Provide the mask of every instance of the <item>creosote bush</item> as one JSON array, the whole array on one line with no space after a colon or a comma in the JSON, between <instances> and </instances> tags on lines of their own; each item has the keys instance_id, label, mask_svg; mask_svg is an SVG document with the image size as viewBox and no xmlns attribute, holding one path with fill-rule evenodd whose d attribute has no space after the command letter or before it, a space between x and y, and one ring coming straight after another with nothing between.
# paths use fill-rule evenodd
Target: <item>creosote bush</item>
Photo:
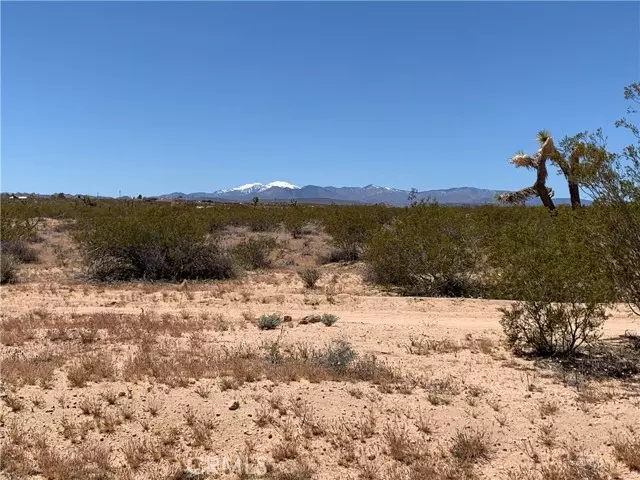
<instances>
[{"instance_id":1,"label":"creosote bush","mask_svg":"<svg viewBox=\"0 0 640 480\"><path fill-rule=\"evenodd\" d=\"M0 237L3 242L30 242L38 240L37 230L42 221L42 216L40 210L39 205L11 204L8 205L3 201L2 209L2 213L0 217Z\"/></svg>"},{"instance_id":2,"label":"creosote bush","mask_svg":"<svg viewBox=\"0 0 640 480\"><path fill-rule=\"evenodd\" d=\"M640 104L640 83L636 82L624 88L624 98L629 101L627 112L631 117L617 120L615 126L624 130L629 135L630 143L624 147L620 153L612 153L606 150L606 138L601 130L591 133L586 132L580 135L583 142L583 156L579 179L581 186L594 198L594 209L598 215L598 222L590 231L587 239L598 251L601 262L605 265L616 285L618 294L631 308L636 315L640 315L640 270L638 266L640 259L640 126L637 122L638 108Z\"/></svg>"},{"instance_id":3,"label":"creosote bush","mask_svg":"<svg viewBox=\"0 0 640 480\"><path fill-rule=\"evenodd\" d=\"M503 316L501 322L509 344L516 350L522 352L530 351L543 356L567 356L575 353L579 347L592 345L599 337L600 328L607 317L605 308L616 296L603 265L595 252L591 251L584 238L589 217L581 212L562 210L556 216L542 215L506 225L493 241L491 252L491 262L494 267L493 287L501 296L516 299L511 307L502 309Z\"/></svg>"},{"instance_id":4,"label":"creosote bush","mask_svg":"<svg viewBox=\"0 0 640 480\"><path fill-rule=\"evenodd\" d=\"M501 321L509 345L518 352L532 351L539 355L546 356L560 355L565 356L573 354L583 345L591 345L599 339L601 327L607 318L606 309L598 304L569 304L529 301L516 303L509 308L500 309L503 315Z\"/></svg>"},{"instance_id":5,"label":"creosote bush","mask_svg":"<svg viewBox=\"0 0 640 480\"><path fill-rule=\"evenodd\" d=\"M270 255L277 246L275 239L266 237L258 237L256 238L250 238L240 243L233 248L233 254L244 267L251 270L269 268L271 265Z\"/></svg>"},{"instance_id":6,"label":"creosote bush","mask_svg":"<svg viewBox=\"0 0 640 480\"><path fill-rule=\"evenodd\" d=\"M205 224L193 222L188 211L159 207L144 209L129 208L118 206L112 210L107 209L81 219L75 236L84 248L91 278L102 281L117 281L137 279L150 280L222 279L235 277L232 258L213 242L207 239Z\"/></svg>"},{"instance_id":7,"label":"creosote bush","mask_svg":"<svg viewBox=\"0 0 640 480\"><path fill-rule=\"evenodd\" d=\"M374 205L364 209L360 207L344 206L337 208L323 219L325 230L331 237L333 245L328 256L321 259L323 263L346 262L351 262L360 260L366 244L377 230L394 216L394 212L388 207L380 205Z\"/></svg>"},{"instance_id":8,"label":"creosote bush","mask_svg":"<svg viewBox=\"0 0 640 480\"><path fill-rule=\"evenodd\" d=\"M382 228L375 234L367 246L365 257L369 265L372 277L375 282L399 288L403 293L413 295L466 297L479 295L482 290L479 274L480 270L479 236L476 222L464 210L436 205L418 205L408 209L396 218L392 224Z\"/></svg>"}]
</instances>

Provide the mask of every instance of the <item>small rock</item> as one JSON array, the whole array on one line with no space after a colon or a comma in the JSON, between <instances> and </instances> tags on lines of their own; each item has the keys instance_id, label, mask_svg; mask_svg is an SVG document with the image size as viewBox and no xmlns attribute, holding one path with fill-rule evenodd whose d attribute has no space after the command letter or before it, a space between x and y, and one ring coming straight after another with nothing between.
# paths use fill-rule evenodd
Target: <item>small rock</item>
<instances>
[{"instance_id":1,"label":"small rock","mask_svg":"<svg viewBox=\"0 0 640 480\"><path fill-rule=\"evenodd\" d=\"M233 411L238 409L240 405L239 401L236 400L231 403L228 408Z\"/></svg>"},{"instance_id":2,"label":"small rock","mask_svg":"<svg viewBox=\"0 0 640 480\"><path fill-rule=\"evenodd\" d=\"M300 324L310 324L317 323L321 322L321 318L320 315L307 315L301 319Z\"/></svg>"}]
</instances>

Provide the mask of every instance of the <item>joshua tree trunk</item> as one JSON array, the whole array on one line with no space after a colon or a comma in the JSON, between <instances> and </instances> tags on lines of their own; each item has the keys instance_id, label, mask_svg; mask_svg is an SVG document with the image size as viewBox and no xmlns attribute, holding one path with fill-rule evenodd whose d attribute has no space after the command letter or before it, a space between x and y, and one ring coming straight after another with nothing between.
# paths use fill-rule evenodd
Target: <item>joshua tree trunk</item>
<instances>
[{"instance_id":1,"label":"joshua tree trunk","mask_svg":"<svg viewBox=\"0 0 640 480\"><path fill-rule=\"evenodd\" d=\"M541 147L532 157L522 153L516 154L510 161L517 167L536 169L536 181L532 187L528 187L516 192L509 192L498 197L500 201L507 203L522 203L532 196L538 196L545 207L552 211L556 210L552 198L553 192L546 185L547 174L546 161L549 160L561 170L567 181L569 190L572 209L581 207L579 184L576 180L576 174L580 167L580 159L584 148L582 143L576 142L567 161L556 148L549 133L545 131L541 131L536 135Z\"/></svg>"},{"instance_id":2,"label":"joshua tree trunk","mask_svg":"<svg viewBox=\"0 0 640 480\"><path fill-rule=\"evenodd\" d=\"M572 209L576 209L581 207L581 204L579 191L579 187L576 183L572 182L569 182L569 189Z\"/></svg>"},{"instance_id":3,"label":"joshua tree trunk","mask_svg":"<svg viewBox=\"0 0 640 480\"><path fill-rule=\"evenodd\" d=\"M536 181L533 187L536 191L538 196L542 202L545 207L551 211L555 211L555 206L548 189L546 185L547 172L545 162L546 164L546 158L541 158L538 164L537 169L537 176Z\"/></svg>"},{"instance_id":4,"label":"joshua tree trunk","mask_svg":"<svg viewBox=\"0 0 640 480\"><path fill-rule=\"evenodd\" d=\"M567 179L569 190L572 209L577 209L581 207L580 193L579 186L575 181L575 173L579 167L579 154L578 150L574 150L571 155L569 159L569 172L565 173Z\"/></svg>"}]
</instances>

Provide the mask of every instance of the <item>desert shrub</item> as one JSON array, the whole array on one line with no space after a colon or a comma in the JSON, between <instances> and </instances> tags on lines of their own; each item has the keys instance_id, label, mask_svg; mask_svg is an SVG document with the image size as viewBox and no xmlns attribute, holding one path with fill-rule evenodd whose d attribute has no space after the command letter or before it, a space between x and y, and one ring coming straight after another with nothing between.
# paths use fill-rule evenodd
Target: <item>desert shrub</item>
<instances>
[{"instance_id":1,"label":"desert shrub","mask_svg":"<svg viewBox=\"0 0 640 480\"><path fill-rule=\"evenodd\" d=\"M271 217L264 211L262 216L250 219L248 222L249 229L253 232L268 232L273 231L277 229L280 221L276 218Z\"/></svg>"},{"instance_id":2,"label":"desert shrub","mask_svg":"<svg viewBox=\"0 0 640 480\"><path fill-rule=\"evenodd\" d=\"M638 267L640 260L640 196L635 203L622 203L604 208L600 210L602 220L600 228L589 238L591 243L601 248L601 260L609 272L616 286L620 299L628 304L636 314L640 316L640 271Z\"/></svg>"},{"instance_id":3,"label":"desert shrub","mask_svg":"<svg viewBox=\"0 0 640 480\"><path fill-rule=\"evenodd\" d=\"M490 447L491 444L484 431L478 430L464 431L460 430L455 434L450 450L451 456L458 461L465 464L488 460L491 454Z\"/></svg>"},{"instance_id":4,"label":"desert shrub","mask_svg":"<svg viewBox=\"0 0 640 480\"><path fill-rule=\"evenodd\" d=\"M500 322L507 338L507 343L518 352L533 350L536 354L547 356L557 355L564 356L573 354L583 344L588 345L593 344L600 336L600 330L607 317L605 308L601 304L557 303L528 301L515 303L511 307L500 309L503 315Z\"/></svg>"},{"instance_id":5,"label":"desert shrub","mask_svg":"<svg viewBox=\"0 0 640 480\"><path fill-rule=\"evenodd\" d=\"M4 255L7 254L11 255L18 261L24 263L34 263L38 261L38 256L36 251L30 247L22 240L2 240L0 243L0 253Z\"/></svg>"},{"instance_id":6,"label":"desert shrub","mask_svg":"<svg viewBox=\"0 0 640 480\"><path fill-rule=\"evenodd\" d=\"M13 283L17 281L17 276L18 262L12 255L4 253L0 255L0 284L4 284Z\"/></svg>"},{"instance_id":7,"label":"desert shrub","mask_svg":"<svg viewBox=\"0 0 640 480\"><path fill-rule=\"evenodd\" d=\"M31 205L2 205L2 213L0 216L0 236L3 241L34 241L37 237L37 229L42 220L39 209Z\"/></svg>"},{"instance_id":8,"label":"desert shrub","mask_svg":"<svg viewBox=\"0 0 640 480\"><path fill-rule=\"evenodd\" d=\"M270 254L277 246L275 239L266 237L260 237L256 238L250 238L240 243L233 248L233 254L244 267L250 269L254 269L267 268L271 266Z\"/></svg>"},{"instance_id":9,"label":"desert shrub","mask_svg":"<svg viewBox=\"0 0 640 480\"><path fill-rule=\"evenodd\" d=\"M324 264L333 263L339 263L354 262L360 259L362 252L362 247L360 243L346 243L331 247L328 253L320 258L320 262Z\"/></svg>"},{"instance_id":10,"label":"desert shrub","mask_svg":"<svg viewBox=\"0 0 640 480\"><path fill-rule=\"evenodd\" d=\"M93 278L102 281L114 281L135 279L152 280L214 279L222 279L233 278L235 274L234 265L230 256L213 245L202 241L192 245L186 241L169 247L158 243L126 247L121 249L107 248L90 252L90 273Z\"/></svg>"},{"instance_id":11,"label":"desert shrub","mask_svg":"<svg viewBox=\"0 0 640 480\"><path fill-rule=\"evenodd\" d=\"M378 231L367 245L365 257L373 280L380 284L398 287L404 294L461 297L479 295L483 291L479 276L480 268L480 255L478 251L480 238L476 224L465 210L435 205L419 205L408 209L396 218L392 224Z\"/></svg>"},{"instance_id":12,"label":"desert shrub","mask_svg":"<svg viewBox=\"0 0 640 480\"><path fill-rule=\"evenodd\" d=\"M268 315L263 315L259 318L258 323L258 328L261 330L269 330L276 329L282 322L282 317L277 314L270 314Z\"/></svg>"},{"instance_id":13,"label":"desert shrub","mask_svg":"<svg viewBox=\"0 0 640 480\"><path fill-rule=\"evenodd\" d=\"M284 226L294 239L298 239L303 237L308 232L304 228L305 224L305 220L302 216L298 215L292 215L290 214L285 217L284 222Z\"/></svg>"},{"instance_id":14,"label":"desert shrub","mask_svg":"<svg viewBox=\"0 0 640 480\"><path fill-rule=\"evenodd\" d=\"M634 438L632 435L623 436L619 436L613 440L614 453L617 459L627 466L632 471L636 471L640 472L640 435L636 434Z\"/></svg>"},{"instance_id":15,"label":"desert shrub","mask_svg":"<svg viewBox=\"0 0 640 480\"><path fill-rule=\"evenodd\" d=\"M595 209L599 216L599 221L586 238L600 253L601 259L608 269L615 283L622 300L626 301L635 313L640 315L640 239L640 127L631 120L624 118L616 122L616 127L621 127L631 134L631 143L617 154L606 151L606 140L600 131L590 134L581 134L583 155L580 174L580 184L594 198ZM630 115L638 114L637 107L640 103L640 83L634 83L624 89L624 98L632 102L627 111Z\"/></svg>"},{"instance_id":16,"label":"desert shrub","mask_svg":"<svg viewBox=\"0 0 640 480\"><path fill-rule=\"evenodd\" d=\"M231 257L224 251L206 238L206 224L194 222L188 211L153 206L145 208L124 208L120 207L106 210L81 220L75 236L83 246L86 254L90 276L101 281L112 281L138 279L149 280L220 279L232 278L235 274Z\"/></svg>"},{"instance_id":17,"label":"desert shrub","mask_svg":"<svg viewBox=\"0 0 640 480\"><path fill-rule=\"evenodd\" d=\"M314 359L320 365L326 368L339 372L344 372L357 357L357 353L353 348L350 343L344 340L334 340L324 349L316 352Z\"/></svg>"},{"instance_id":18,"label":"desert shrub","mask_svg":"<svg viewBox=\"0 0 640 480\"><path fill-rule=\"evenodd\" d=\"M321 322L326 326L331 326L337 322L339 320L338 316L337 316L333 314L328 314L326 313L321 315Z\"/></svg>"},{"instance_id":19,"label":"desert shrub","mask_svg":"<svg viewBox=\"0 0 640 480\"><path fill-rule=\"evenodd\" d=\"M492 287L497 296L518 300L510 307L502 309L503 316L501 322L509 343L517 351L531 350L540 355L567 355L575 353L578 347L591 344L598 338L601 325L607 318L605 306L615 298L613 286L599 257L584 240L587 225L593 220L589 211L571 211L560 208L557 215L533 215L503 226L500 232L493 238L489 256L492 269Z\"/></svg>"},{"instance_id":20,"label":"desert shrub","mask_svg":"<svg viewBox=\"0 0 640 480\"><path fill-rule=\"evenodd\" d=\"M361 258L365 245L379 228L390 220L394 215L390 208L383 206L376 205L365 207L354 207L348 206L334 207L327 211L322 221L326 232L331 236L333 245L330 254L321 260L325 263L357 261Z\"/></svg>"},{"instance_id":21,"label":"desert shrub","mask_svg":"<svg viewBox=\"0 0 640 480\"><path fill-rule=\"evenodd\" d=\"M304 283L305 287L310 289L315 288L317 282L321 276L320 271L316 268L306 268L299 271L298 274Z\"/></svg>"}]
</instances>

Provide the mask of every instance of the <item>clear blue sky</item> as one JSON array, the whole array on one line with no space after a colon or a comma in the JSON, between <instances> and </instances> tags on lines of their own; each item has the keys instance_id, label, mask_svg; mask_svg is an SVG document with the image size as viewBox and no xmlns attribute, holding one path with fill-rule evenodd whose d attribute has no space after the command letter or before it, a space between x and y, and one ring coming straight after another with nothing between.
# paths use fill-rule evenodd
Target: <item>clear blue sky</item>
<instances>
[{"instance_id":1,"label":"clear blue sky","mask_svg":"<svg viewBox=\"0 0 640 480\"><path fill-rule=\"evenodd\" d=\"M283 180L298 184L363 186L370 183L393 187L426 189L465 186L512 189L532 183L532 172L514 170L506 159L519 148L535 151L535 131L546 127L557 137L605 126L613 147L620 147L625 139L612 126L625 111L622 87L640 78L640 7L638 2L440 3L432 2L196 3L98 2L43 3L2 1L2 191L21 191L147 195L172 192L211 191L244 183ZM551 181L561 197L566 195L564 183L556 178Z\"/></svg>"}]
</instances>

